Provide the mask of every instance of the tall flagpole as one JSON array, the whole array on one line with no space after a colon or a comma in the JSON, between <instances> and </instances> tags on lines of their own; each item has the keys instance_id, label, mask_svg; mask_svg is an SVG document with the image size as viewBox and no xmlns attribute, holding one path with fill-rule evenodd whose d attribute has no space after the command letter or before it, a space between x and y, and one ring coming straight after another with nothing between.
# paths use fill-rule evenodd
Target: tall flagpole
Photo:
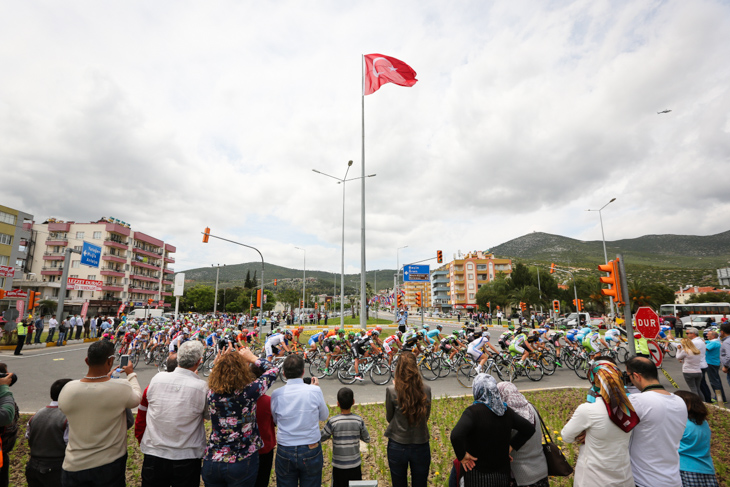
<instances>
[{"instance_id":1,"label":"tall flagpole","mask_svg":"<svg viewBox=\"0 0 730 487\"><path fill-rule=\"evenodd\" d=\"M364 72L365 68L364 55L361 55L362 84L361 103L362 125L362 149L361 156L362 162L361 167L362 171L361 186L361 267L360 313L360 325L363 330L367 328L366 311L367 307L366 298L366 255L365 244L366 240L365 235L365 181L366 177L365 170L365 140L364 103L365 79Z\"/></svg>"}]
</instances>

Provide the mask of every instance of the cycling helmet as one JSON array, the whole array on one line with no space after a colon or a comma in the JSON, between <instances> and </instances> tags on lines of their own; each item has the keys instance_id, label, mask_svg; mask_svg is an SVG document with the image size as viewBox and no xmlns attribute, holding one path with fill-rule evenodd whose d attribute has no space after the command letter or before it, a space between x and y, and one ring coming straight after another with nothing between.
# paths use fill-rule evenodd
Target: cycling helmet
<instances>
[{"instance_id":1,"label":"cycling helmet","mask_svg":"<svg viewBox=\"0 0 730 487\"><path fill-rule=\"evenodd\" d=\"M436 327L439 331L443 329L443 325L439 324L437 324Z\"/></svg>"},{"instance_id":2,"label":"cycling helmet","mask_svg":"<svg viewBox=\"0 0 730 487\"><path fill-rule=\"evenodd\" d=\"M547 323L543 325L546 330L547 330L551 329L551 325L548 323Z\"/></svg>"},{"instance_id":3,"label":"cycling helmet","mask_svg":"<svg viewBox=\"0 0 730 487\"><path fill-rule=\"evenodd\" d=\"M460 338L464 338L466 335L465 331L462 330L458 332Z\"/></svg>"},{"instance_id":4,"label":"cycling helmet","mask_svg":"<svg viewBox=\"0 0 730 487\"><path fill-rule=\"evenodd\" d=\"M304 327L300 326L298 328L299 333L300 331L301 333L304 329Z\"/></svg>"},{"instance_id":5,"label":"cycling helmet","mask_svg":"<svg viewBox=\"0 0 730 487\"><path fill-rule=\"evenodd\" d=\"M379 336L380 332L376 329L375 329L373 330L372 331L372 335L375 336Z\"/></svg>"},{"instance_id":6,"label":"cycling helmet","mask_svg":"<svg viewBox=\"0 0 730 487\"><path fill-rule=\"evenodd\" d=\"M328 328L324 328L322 331L322 333L326 334L330 332L329 331Z\"/></svg>"},{"instance_id":7,"label":"cycling helmet","mask_svg":"<svg viewBox=\"0 0 730 487\"><path fill-rule=\"evenodd\" d=\"M189 334L189 329L186 327L187 328L183 328L182 332L184 333L182 334Z\"/></svg>"},{"instance_id":8,"label":"cycling helmet","mask_svg":"<svg viewBox=\"0 0 730 487\"><path fill-rule=\"evenodd\" d=\"M345 335L345 331L343 328L342 330L338 330L337 334L340 336L344 336Z\"/></svg>"},{"instance_id":9,"label":"cycling helmet","mask_svg":"<svg viewBox=\"0 0 730 487\"><path fill-rule=\"evenodd\" d=\"M221 333L222 335L223 331L222 329L218 329L217 328L216 333L220 335Z\"/></svg>"},{"instance_id":10,"label":"cycling helmet","mask_svg":"<svg viewBox=\"0 0 730 487\"><path fill-rule=\"evenodd\" d=\"M514 331L515 329L514 325L510 324L509 323L508 328L510 331Z\"/></svg>"},{"instance_id":11,"label":"cycling helmet","mask_svg":"<svg viewBox=\"0 0 730 487\"><path fill-rule=\"evenodd\" d=\"M538 336L540 333L540 331L536 329L534 329L529 332L529 333L534 336Z\"/></svg>"},{"instance_id":12,"label":"cycling helmet","mask_svg":"<svg viewBox=\"0 0 730 487\"><path fill-rule=\"evenodd\" d=\"M352 331L351 330L348 334L348 338L352 339L355 338L355 333Z\"/></svg>"},{"instance_id":13,"label":"cycling helmet","mask_svg":"<svg viewBox=\"0 0 730 487\"><path fill-rule=\"evenodd\" d=\"M382 327L379 325L378 325L374 328L379 332L383 331L382 330Z\"/></svg>"},{"instance_id":14,"label":"cycling helmet","mask_svg":"<svg viewBox=\"0 0 730 487\"><path fill-rule=\"evenodd\" d=\"M290 330L286 330L285 335L287 337L292 337L292 332Z\"/></svg>"},{"instance_id":15,"label":"cycling helmet","mask_svg":"<svg viewBox=\"0 0 730 487\"><path fill-rule=\"evenodd\" d=\"M396 332L396 336L399 338L401 338L403 333L399 330Z\"/></svg>"},{"instance_id":16,"label":"cycling helmet","mask_svg":"<svg viewBox=\"0 0 730 487\"><path fill-rule=\"evenodd\" d=\"M482 336L487 338L488 341L491 337L491 335L489 331L483 331L481 334Z\"/></svg>"},{"instance_id":17,"label":"cycling helmet","mask_svg":"<svg viewBox=\"0 0 730 487\"><path fill-rule=\"evenodd\" d=\"M462 332L463 334L463 331L456 330L455 329L452 333L453 336L458 337L459 337Z\"/></svg>"},{"instance_id":18,"label":"cycling helmet","mask_svg":"<svg viewBox=\"0 0 730 487\"><path fill-rule=\"evenodd\" d=\"M419 331L415 334L419 337L423 337L424 336L424 332L421 330L417 330Z\"/></svg>"},{"instance_id":19,"label":"cycling helmet","mask_svg":"<svg viewBox=\"0 0 730 487\"><path fill-rule=\"evenodd\" d=\"M430 329L430 325L426 323L424 323L423 328L423 329L428 330Z\"/></svg>"}]
</instances>

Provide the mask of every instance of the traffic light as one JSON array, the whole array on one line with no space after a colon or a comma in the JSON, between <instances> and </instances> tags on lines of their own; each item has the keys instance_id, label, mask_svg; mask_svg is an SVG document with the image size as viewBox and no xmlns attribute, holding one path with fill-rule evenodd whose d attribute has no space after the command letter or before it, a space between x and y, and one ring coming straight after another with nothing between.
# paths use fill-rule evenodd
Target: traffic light
<instances>
[{"instance_id":1,"label":"traffic light","mask_svg":"<svg viewBox=\"0 0 730 487\"><path fill-rule=\"evenodd\" d=\"M29 292L29 300L28 309L31 310L38 306L40 301L40 292L30 291Z\"/></svg>"},{"instance_id":2,"label":"traffic light","mask_svg":"<svg viewBox=\"0 0 730 487\"><path fill-rule=\"evenodd\" d=\"M261 307L261 291L259 288L256 293L256 307Z\"/></svg>"},{"instance_id":3,"label":"traffic light","mask_svg":"<svg viewBox=\"0 0 730 487\"><path fill-rule=\"evenodd\" d=\"M555 263L551 263L550 272L551 274L555 273L555 267L556 267Z\"/></svg>"},{"instance_id":4,"label":"traffic light","mask_svg":"<svg viewBox=\"0 0 730 487\"><path fill-rule=\"evenodd\" d=\"M403 299L401 294L400 293L397 297L397 305L398 307L402 307L403 305Z\"/></svg>"},{"instance_id":5,"label":"traffic light","mask_svg":"<svg viewBox=\"0 0 730 487\"><path fill-rule=\"evenodd\" d=\"M274 279L274 286L277 286L277 279Z\"/></svg>"},{"instance_id":6,"label":"traffic light","mask_svg":"<svg viewBox=\"0 0 730 487\"><path fill-rule=\"evenodd\" d=\"M151 305L153 301L152 297L151 299L150 297L148 300L148 305Z\"/></svg>"},{"instance_id":7,"label":"traffic light","mask_svg":"<svg viewBox=\"0 0 730 487\"><path fill-rule=\"evenodd\" d=\"M560 311L560 301L558 300L553 300L553 310L554 312L559 313Z\"/></svg>"},{"instance_id":8,"label":"traffic light","mask_svg":"<svg viewBox=\"0 0 730 487\"><path fill-rule=\"evenodd\" d=\"M526 311L526 303L522 302L521 303L520 301L519 306L522 312Z\"/></svg>"},{"instance_id":9,"label":"traffic light","mask_svg":"<svg viewBox=\"0 0 730 487\"><path fill-rule=\"evenodd\" d=\"M304 304L304 301L302 300L300 300L300 308L303 308Z\"/></svg>"},{"instance_id":10,"label":"traffic light","mask_svg":"<svg viewBox=\"0 0 730 487\"><path fill-rule=\"evenodd\" d=\"M318 308L318 303L315 303L315 310L319 309Z\"/></svg>"},{"instance_id":11,"label":"traffic light","mask_svg":"<svg viewBox=\"0 0 730 487\"><path fill-rule=\"evenodd\" d=\"M421 297L421 292L419 291L418 290L415 294L416 305L419 307L421 307L421 302L422 304Z\"/></svg>"},{"instance_id":12,"label":"traffic light","mask_svg":"<svg viewBox=\"0 0 730 487\"><path fill-rule=\"evenodd\" d=\"M209 241L210 228L208 227L206 227L204 233L203 239L203 243L208 243Z\"/></svg>"},{"instance_id":13,"label":"traffic light","mask_svg":"<svg viewBox=\"0 0 730 487\"><path fill-rule=\"evenodd\" d=\"M608 276L603 276L598 280L602 283L611 285L609 289L601 289L601 294L604 295L614 297L614 302L620 305L624 304L622 297L619 258L617 257L616 259L607 263L608 264L598 265L600 271L608 273Z\"/></svg>"},{"instance_id":14,"label":"traffic light","mask_svg":"<svg viewBox=\"0 0 730 487\"><path fill-rule=\"evenodd\" d=\"M437 250L437 262L440 263L438 264L443 263L443 254L441 250Z\"/></svg>"},{"instance_id":15,"label":"traffic light","mask_svg":"<svg viewBox=\"0 0 730 487\"><path fill-rule=\"evenodd\" d=\"M581 311L583 310L583 301L582 299L578 299L576 304L576 299L572 299L573 303L576 307L576 311L580 312Z\"/></svg>"},{"instance_id":16,"label":"traffic light","mask_svg":"<svg viewBox=\"0 0 730 487\"><path fill-rule=\"evenodd\" d=\"M1 289L0 290L0 299L5 299L6 291Z\"/></svg>"}]
</instances>

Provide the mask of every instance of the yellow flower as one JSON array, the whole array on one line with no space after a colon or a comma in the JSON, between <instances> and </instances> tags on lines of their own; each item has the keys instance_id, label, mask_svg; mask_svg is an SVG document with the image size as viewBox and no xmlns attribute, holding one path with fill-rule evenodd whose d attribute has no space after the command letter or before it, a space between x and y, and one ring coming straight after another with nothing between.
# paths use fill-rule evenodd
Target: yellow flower
<instances>
[{"instance_id":1,"label":"yellow flower","mask_svg":"<svg viewBox=\"0 0 730 487\"><path fill-rule=\"evenodd\" d=\"M558 431L554 431L553 434L557 435L560 433Z\"/></svg>"},{"instance_id":2,"label":"yellow flower","mask_svg":"<svg viewBox=\"0 0 730 487\"><path fill-rule=\"evenodd\" d=\"M435 475L437 476L441 474L437 471L436 473L435 471Z\"/></svg>"},{"instance_id":3,"label":"yellow flower","mask_svg":"<svg viewBox=\"0 0 730 487\"><path fill-rule=\"evenodd\" d=\"M558 441L562 441L562 437L558 436L557 439Z\"/></svg>"}]
</instances>

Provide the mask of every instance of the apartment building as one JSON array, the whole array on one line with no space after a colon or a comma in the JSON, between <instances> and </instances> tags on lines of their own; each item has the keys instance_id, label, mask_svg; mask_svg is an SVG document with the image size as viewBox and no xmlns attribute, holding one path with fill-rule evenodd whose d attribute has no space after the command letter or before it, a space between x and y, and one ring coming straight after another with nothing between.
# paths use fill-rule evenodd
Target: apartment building
<instances>
[{"instance_id":1,"label":"apartment building","mask_svg":"<svg viewBox=\"0 0 730 487\"><path fill-rule=\"evenodd\" d=\"M460 253L447 265L449 284L449 301L453 310L471 308L476 309L476 293L481 286L495 279L498 273L511 274L512 270L512 264L511 259L496 259L492 253L485 251L473 251L465 254ZM438 278L443 279L441 273Z\"/></svg>"},{"instance_id":2,"label":"apartment building","mask_svg":"<svg viewBox=\"0 0 730 487\"><path fill-rule=\"evenodd\" d=\"M16 275L25 272L29 266L29 255L32 260L34 245L32 227L33 215L14 209L0 205L0 266L13 267ZM0 289L8 291L13 290L13 278L0 275Z\"/></svg>"},{"instance_id":3,"label":"apartment building","mask_svg":"<svg viewBox=\"0 0 730 487\"><path fill-rule=\"evenodd\" d=\"M440 267L431 272L431 281L430 286L432 307L436 310L442 312L450 311L452 307L450 300L450 290L449 265L447 264Z\"/></svg>"},{"instance_id":4,"label":"apartment building","mask_svg":"<svg viewBox=\"0 0 730 487\"><path fill-rule=\"evenodd\" d=\"M172 255L176 252L176 247L159 239L139 231L133 231L129 224L116 219L105 217L97 221L86 223L68 222L52 219L32 226L36 239L37 250L34 254L30 271L15 285L41 292L41 299L58 301L64 265L70 265L69 278L75 278L102 281L101 291L68 290L65 299L65 310L78 314L85 301L89 303L88 315L103 314L116 314L121 303L127 303L128 309L147 306L148 299L153 299L156 306L166 297L172 295L174 269L170 265L176 261ZM81 254L70 253L70 262L66 263L66 249L70 247L80 251L85 241L101 247L102 251L99 269L80 264Z\"/></svg>"},{"instance_id":5,"label":"apartment building","mask_svg":"<svg viewBox=\"0 0 730 487\"><path fill-rule=\"evenodd\" d=\"M402 289L405 293L404 298L404 305L408 307L409 310L414 311L420 307L416 303L416 292L421 292L422 306L427 309L430 309L432 305L431 292L431 286L430 282L409 282L407 281L402 284Z\"/></svg>"}]
</instances>

